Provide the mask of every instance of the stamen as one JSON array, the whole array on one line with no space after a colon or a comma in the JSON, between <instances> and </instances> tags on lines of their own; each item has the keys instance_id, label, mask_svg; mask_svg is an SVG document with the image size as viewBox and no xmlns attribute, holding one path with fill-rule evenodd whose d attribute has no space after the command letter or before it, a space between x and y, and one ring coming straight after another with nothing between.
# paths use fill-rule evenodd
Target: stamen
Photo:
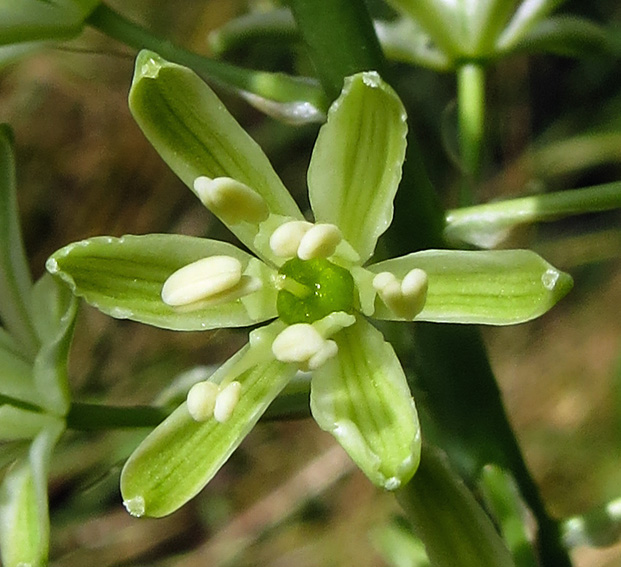
<instances>
[{"instance_id":1,"label":"stamen","mask_svg":"<svg viewBox=\"0 0 621 567\"><path fill-rule=\"evenodd\" d=\"M269 241L270 247L276 256L287 258L296 256L298 249L303 238L306 233L313 228L313 224L306 221L289 221L279 226L272 234Z\"/></svg>"},{"instance_id":2,"label":"stamen","mask_svg":"<svg viewBox=\"0 0 621 567\"><path fill-rule=\"evenodd\" d=\"M269 209L263 197L251 188L244 184L231 178L223 177L212 179L202 176L194 180L194 190L205 206L225 222L232 225L238 224L243 221L258 224L266 219L269 214Z\"/></svg>"},{"instance_id":3,"label":"stamen","mask_svg":"<svg viewBox=\"0 0 621 567\"><path fill-rule=\"evenodd\" d=\"M401 282L391 272L382 272L376 275L373 281L373 286L388 308L397 316L404 319L413 319L423 308L425 303L428 286L428 276L424 270L416 268L407 273Z\"/></svg>"},{"instance_id":4,"label":"stamen","mask_svg":"<svg viewBox=\"0 0 621 567\"><path fill-rule=\"evenodd\" d=\"M237 285L242 277L242 265L238 259L228 256L211 256L186 265L175 272L167 279L163 286L161 294L162 300L170 306L179 306L188 305L200 300L212 297Z\"/></svg>"},{"instance_id":5,"label":"stamen","mask_svg":"<svg viewBox=\"0 0 621 567\"><path fill-rule=\"evenodd\" d=\"M204 381L195 384L189 391L187 397L187 409L193 419L200 422L209 419L214 413L217 397L220 390L216 383Z\"/></svg>"},{"instance_id":6,"label":"stamen","mask_svg":"<svg viewBox=\"0 0 621 567\"><path fill-rule=\"evenodd\" d=\"M342 240L342 234L339 228L334 224L316 224L304 234L297 250L297 254L300 259L305 260L316 258L326 258L334 254L337 246Z\"/></svg>"},{"instance_id":7,"label":"stamen","mask_svg":"<svg viewBox=\"0 0 621 567\"><path fill-rule=\"evenodd\" d=\"M284 362L301 364L304 368L315 369L337 353L338 349L335 342L326 340L320 334L311 324L299 323L286 327L275 339L272 344L272 351L277 360Z\"/></svg>"},{"instance_id":8,"label":"stamen","mask_svg":"<svg viewBox=\"0 0 621 567\"><path fill-rule=\"evenodd\" d=\"M241 396L241 384L234 380L224 387L217 396L215 400L215 406L213 414L216 421L223 423L227 421L231 416Z\"/></svg>"}]
</instances>

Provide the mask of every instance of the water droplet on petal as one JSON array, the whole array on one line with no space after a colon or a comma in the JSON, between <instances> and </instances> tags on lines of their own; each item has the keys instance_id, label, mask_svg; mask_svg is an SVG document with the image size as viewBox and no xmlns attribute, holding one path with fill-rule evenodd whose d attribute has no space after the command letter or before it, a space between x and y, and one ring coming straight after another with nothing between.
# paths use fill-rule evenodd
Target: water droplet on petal
<instances>
[{"instance_id":1,"label":"water droplet on petal","mask_svg":"<svg viewBox=\"0 0 621 567\"><path fill-rule=\"evenodd\" d=\"M143 496L136 496L128 500L124 500L123 504L127 511L133 516L138 517L142 517L145 512L145 502Z\"/></svg>"},{"instance_id":2,"label":"water droplet on petal","mask_svg":"<svg viewBox=\"0 0 621 567\"><path fill-rule=\"evenodd\" d=\"M547 269L541 277L542 283L546 289L550 290L554 289L558 281L560 274L557 270L551 269Z\"/></svg>"}]
</instances>

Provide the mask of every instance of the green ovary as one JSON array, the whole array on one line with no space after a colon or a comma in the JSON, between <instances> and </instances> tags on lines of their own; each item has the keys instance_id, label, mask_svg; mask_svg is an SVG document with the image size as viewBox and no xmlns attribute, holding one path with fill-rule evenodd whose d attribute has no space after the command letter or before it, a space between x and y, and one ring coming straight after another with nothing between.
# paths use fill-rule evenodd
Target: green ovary
<instances>
[{"instance_id":1,"label":"green ovary","mask_svg":"<svg viewBox=\"0 0 621 567\"><path fill-rule=\"evenodd\" d=\"M349 313L353 312L354 306L354 281L349 271L322 258L307 260L294 259L288 261L280 268L279 273L281 280L280 290L277 297L277 309L279 317L287 324L304 323L312 323L334 312L342 311Z\"/></svg>"}]
</instances>

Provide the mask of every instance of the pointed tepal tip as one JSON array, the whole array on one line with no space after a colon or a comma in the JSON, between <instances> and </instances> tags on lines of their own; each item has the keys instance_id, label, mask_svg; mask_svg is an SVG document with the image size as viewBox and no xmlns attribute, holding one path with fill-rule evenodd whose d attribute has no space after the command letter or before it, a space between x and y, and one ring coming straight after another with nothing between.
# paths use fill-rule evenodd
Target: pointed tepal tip
<instances>
[{"instance_id":1,"label":"pointed tepal tip","mask_svg":"<svg viewBox=\"0 0 621 567\"><path fill-rule=\"evenodd\" d=\"M136 58L134 80L138 80L141 78L157 78L158 75L165 61L158 55L154 52L147 50L141 50Z\"/></svg>"},{"instance_id":2,"label":"pointed tepal tip","mask_svg":"<svg viewBox=\"0 0 621 567\"><path fill-rule=\"evenodd\" d=\"M573 278L568 274L554 268L552 268L545 271L542 276L542 282L545 288L550 291L554 298L554 302L558 301L568 294L573 287Z\"/></svg>"}]
</instances>

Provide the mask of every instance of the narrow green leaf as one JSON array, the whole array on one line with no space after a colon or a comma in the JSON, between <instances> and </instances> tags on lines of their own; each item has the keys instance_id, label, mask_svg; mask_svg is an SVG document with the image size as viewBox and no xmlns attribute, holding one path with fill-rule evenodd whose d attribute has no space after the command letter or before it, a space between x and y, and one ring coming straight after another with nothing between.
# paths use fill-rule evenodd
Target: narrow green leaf
<instances>
[{"instance_id":1,"label":"narrow green leaf","mask_svg":"<svg viewBox=\"0 0 621 567\"><path fill-rule=\"evenodd\" d=\"M153 52L143 50L137 57L134 77L129 97L129 104L133 115L147 138L170 167L193 192L196 177L203 176L211 178L230 177L246 185L258 193L266 202L271 213L301 219L303 218L295 202L273 169L268 159L261 149L243 129L210 88L190 69L166 61ZM269 250L256 250L254 242L259 226L249 223L239 223L228 227L252 250L270 256Z\"/></svg>"},{"instance_id":2,"label":"narrow green leaf","mask_svg":"<svg viewBox=\"0 0 621 567\"><path fill-rule=\"evenodd\" d=\"M447 239L457 242L466 242L482 247L493 247L501 241L511 228L524 224L556 220L563 217L587 213L621 208L621 181L597 186L531 196L451 210L447 212L445 234Z\"/></svg>"},{"instance_id":3,"label":"narrow green leaf","mask_svg":"<svg viewBox=\"0 0 621 567\"><path fill-rule=\"evenodd\" d=\"M5 475L0 492L0 556L5 567L46 567L47 561L49 538L49 524L47 494L47 477L51 452L63 429L63 423L58 421L39 433L32 443L28 456L18 460Z\"/></svg>"},{"instance_id":4,"label":"narrow green leaf","mask_svg":"<svg viewBox=\"0 0 621 567\"><path fill-rule=\"evenodd\" d=\"M419 268L428 273L429 285L425 307L414 319L422 321L506 325L528 321L545 313L572 288L572 280L569 275L556 269L535 253L527 250L477 251L427 250L392 259L370 266L369 271L376 273L388 271L402 279L411 269ZM393 320L397 319L377 297L374 317Z\"/></svg>"},{"instance_id":5,"label":"narrow green leaf","mask_svg":"<svg viewBox=\"0 0 621 567\"><path fill-rule=\"evenodd\" d=\"M199 259L215 255L227 255L238 259L245 271L250 262L259 262L232 244L211 240L179 235L152 234L140 236L127 235L121 238L99 237L71 244L56 252L47 262L48 271L59 276L70 285L73 292L108 315L118 318L127 318L160 327L178 330L203 330L224 327L248 326L276 316L276 291L266 284L246 297L220 304L200 305L176 308L166 305L161 298L162 287L167 278L178 269ZM266 272L263 283L267 283L269 269L263 265L262 270ZM245 302L253 300L253 309L247 309ZM260 269L253 276L261 277Z\"/></svg>"},{"instance_id":6,"label":"narrow green leaf","mask_svg":"<svg viewBox=\"0 0 621 567\"><path fill-rule=\"evenodd\" d=\"M41 405L49 411L57 415L65 415L69 408L71 396L69 392L67 364L77 311L77 300L70 290L48 274L44 274L35 285L33 291L33 312L42 345L35 359L34 368L34 382L42 400Z\"/></svg>"},{"instance_id":7,"label":"narrow green leaf","mask_svg":"<svg viewBox=\"0 0 621 567\"><path fill-rule=\"evenodd\" d=\"M330 108L327 122L321 129L312 156L308 172L309 197L316 221L336 224L341 230L344 237L360 255L363 262L373 254L378 237L389 227L393 214L393 202L401 176L401 168L405 154L407 128L405 111L397 95L375 72L365 72L347 78L341 95Z\"/></svg>"},{"instance_id":8,"label":"narrow green leaf","mask_svg":"<svg viewBox=\"0 0 621 567\"><path fill-rule=\"evenodd\" d=\"M271 344L275 336L283 327L283 323L277 322L252 332L250 342L220 368L209 380L217 384L237 380L241 385L241 396L230 417L225 423L219 423L213 417L203 422L195 422L188 412L185 403L150 434L134 452L126 463L121 476L121 490L126 508L133 515L158 517L170 514L196 495L212 478L253 427L270 404L297 371L295 366L276 361L271 352Z\"/></svg>"},{"instance_id":9,"label":"narrow green leaf","mask_svg":"<svg viewBox=\"0 0 621 567\"><path fill-rule=\"evenodd\" d=\"M313 416L321 428L333 434L350 456L373 483L388 490L394 490L407 483L417 469L420 455L420 430L415 406L402 368L391 345L385 341L381 333L360 317L354 325L342 330L333 337L338 346L338 354L314 372L311 382L311 409Z\"/></svg>"},{"instance_id":10,"label":"narrow green leaf","mask_svg":"<svg viewBox=\"0 0 621 567\"><path fill-rule=\"evenodd\" d=\"M419 470L412 480L401 490L397 492L397 497L412 524L417 535L424 542L427 554L433 567L515 567L513 560L491 521L460 478L451 468L446 455L436 448L424 445Z\"/></svg>"},{"instance_id":11,"label":"narrow green leaf","mask_svg":"<svg viewBox=\"0 0 621 567\"><path fill-rule=\"evenodd\" d=\"M38 345L30 317L28 301L32 283L21 234L17 204L15 162L13 151L12 133L7 125L0 125L0 317L6 329L14 336L21 350L32 356L36 352Z\"/></svg>"}]
</instances>

